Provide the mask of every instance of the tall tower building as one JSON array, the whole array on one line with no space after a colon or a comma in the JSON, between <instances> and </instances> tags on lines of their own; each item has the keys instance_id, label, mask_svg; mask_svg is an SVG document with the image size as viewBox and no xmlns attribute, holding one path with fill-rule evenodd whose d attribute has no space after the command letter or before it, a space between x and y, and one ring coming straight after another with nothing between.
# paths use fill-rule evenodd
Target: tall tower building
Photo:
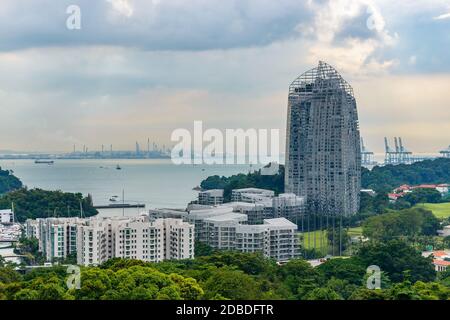
<instances>
[{"instance_id":1,"label":"tall tower building","mask_svg":"<svg viewBox=\"0 0 450 320\"><path fill-rule=\"evenodd\" d=\"M307 197L307 213L314 214L335 216L339 215L348 216L358 212L360 199L361 173L360 137L356 101L353 94L353 89L334 68L324 62L320 61L317 67L308 71L293 81L289 88L287 126L285 188L285 192Z\"/></svg>"}]
</instances>

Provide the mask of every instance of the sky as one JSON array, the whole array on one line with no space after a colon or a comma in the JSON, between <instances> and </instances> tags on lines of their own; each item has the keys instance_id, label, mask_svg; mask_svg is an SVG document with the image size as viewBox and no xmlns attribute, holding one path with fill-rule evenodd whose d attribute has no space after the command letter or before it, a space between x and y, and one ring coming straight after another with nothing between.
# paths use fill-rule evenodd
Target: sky
<instances>
[{"instance_id":1,"label":"sky","mask_svg":"<svg viewBox=\"0 0 450 320\"><path fill-rule=\"evenodd\" d=\"M285 133L288 86L294 79L323 60L335 67L353 87L357 101L361 133L368 148L376 152L383 152L383 137L401 136L407 148L418 153L436 153L450 144L450 0L436 0L277 0L1 0L0 8L0 150L33 151L71 151L74 143L79 150L85 144L91 151L113 143L115 149L134 149L136 140L146 146L147 137L156 142L169 145L171 132L178 128L192 129L194 120L201 120L205 128L279 129L283 138ZM80 29L67 28L68 19L74 18L66 8L75 4L80 10Z\"/></svg>"}]
</instances>

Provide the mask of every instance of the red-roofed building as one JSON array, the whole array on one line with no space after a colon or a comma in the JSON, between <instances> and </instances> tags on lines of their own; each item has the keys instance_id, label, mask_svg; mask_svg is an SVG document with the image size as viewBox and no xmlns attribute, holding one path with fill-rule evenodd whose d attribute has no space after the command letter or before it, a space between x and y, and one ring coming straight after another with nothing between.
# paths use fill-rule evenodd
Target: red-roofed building
<instances>
[{"instance_id":1,"label":"red-roofed building","mask_svg":"<svg viewBox=\"0 0 450 320\"><path fill-rule=\"evenodd\" d=\"M432 261L435 267L435 270L439 272L443 272L447 270L448 266L450 266L450 261L440 260L436 259Z\"/></svg>"},{"instance_id":2,"label":"red-roofed building","mask_svg":"<svg viewBox=\"0 0 450 320\"><path fill-rule=\"evenodd\" d=\"M388 194L388 196L391 201L395 201L399 198L411 192L415 189L434 189L440 192L442 196L447 195L449 192L449 184L423 184L415 186L412 186L405 184L394 189L392 193Z\"/></svg>"},{"instance_id":3,"label":"red-roofed building","mask_svg":"<svg viewBox=\"0 0 450 320\"><path fill-rule=\"evenodd\" d=\"M399 198L403 196L403 194L392 193L388 194L388 196L389 200L394 201L395 201Z\"/></svg>"},{"instance_id":4,"label":"red-roofed building","mask_svg":"<svg viewBox=\"0 0 450 320\"><path fill-rule=\"evenodd\" d=\"M442 272L447 270L448 266L450 266L450 251L443 250L439 250L437 251L427 251L422 253L423 258L424 257L428 257L432 256L433 258L433 262L432 262L437 272Z\"/></svg>"}]
</instances>

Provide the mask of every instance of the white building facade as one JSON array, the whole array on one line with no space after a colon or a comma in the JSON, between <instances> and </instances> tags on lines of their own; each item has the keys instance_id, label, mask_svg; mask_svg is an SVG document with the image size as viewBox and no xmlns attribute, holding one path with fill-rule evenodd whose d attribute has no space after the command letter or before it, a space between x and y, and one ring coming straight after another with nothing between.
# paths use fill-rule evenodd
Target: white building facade
<instances>
[{"instance_id":1,"label":"white building facade","mask_svg":"<svg viewBox=\"0 0 450 320\"><path fill-rule=\"evenodd\" d=\"M86 266L102 264L113 257L135 259L151 262L158 262L169 259L192 259L194 255L194 242L195 238L194 225L179 219L149 219L148 215L128 218L101 218L93 217L84 219L76 218L51 218L26 221L26 236L39 239L39 250L44 253L48 261L53 261L57 259L63 259L76 254L77 264Z\"/></svg>"}]
</instances>

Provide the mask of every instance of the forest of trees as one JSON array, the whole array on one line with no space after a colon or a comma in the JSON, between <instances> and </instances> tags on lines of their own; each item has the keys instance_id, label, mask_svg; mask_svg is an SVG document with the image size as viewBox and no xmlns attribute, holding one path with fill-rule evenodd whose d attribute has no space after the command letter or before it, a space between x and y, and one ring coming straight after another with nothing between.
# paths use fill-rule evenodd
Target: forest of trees
<instances>
[{"instance_id":1,"label":"forest of trees","mask_svg":"<svg viewBox=\"0 0 450 320\"><path fill-rule=\"evenodd\" d=\"M37 269L23 275L18 273L8 266L0 268L0 299L32 300L39 299L57 300L62 299L101 299L112 300L131 299L135 300L164 299L200 300L215 299L251 300L268 299L331 300L362 300L371 299L386 300L409 299L448 299L450 295L450 271L437 276L429 258L423 258L419 252L401 240L392 240L384 242L368 242L353 257L345 259L339 258L329 260L315 269L306 260L296 259L282 265L259 254L240 253L228 251L214 253L191 260L167 261L159 263L150 263L134 260L112 259L98 267L82 267L81 272L81 290L67 289L66 284L67 275L65 267L59 266ZM373 264L380 266L382 273L380 290L367 290L367 267Z\"/></svg>"},{"instance_id":2,"label":"forest of trees","mask_svg":"<svg viewBox=\"0 0 450 320\"><path fill-rule=\"evenodd\" d=\"M371 170L364 168L362 170L362 187L374 189L375 191L380 192L393 189L403 184L415 185L424 184L433 184L446 183L450 182L450 159L443 158L439 158L434 160L427 160L414 163L409 165L405 164L396 165L376 166Z\"/></svg>"},{"instance_id":3,"label":"forest of trees","mask_svg":"<svg viewBox=\"0 0 450 320\"><path fill-rule=\"evenodd\" d=\"M439 159L422 161L411 164L376 166L372 170L362 167L362 188L369 188L381 193L389 191L403 184L411 184L409 185L448 183L450 182L450 159L440 158ZM260 170L253 173L234 175L229 177L211 176L201 182L200 186L204 189L225 189L226 192L236 188L253 187L269 189L273 190L277 193L284 193L284 166L280 165L278 174L271 176L265 176L260 174Z\"/></svg>"},{"instance_id":4,"label":"forest of trees","mask_svg":"<svg viewBox=\"0 0 450 320\"><path fill-rule=\"evenodd\" d=\"M6 193L0 197L0 209L6 209L11 208L12 203L14 203L15 214L16 218L19 222L23 222L27 219L41 218L58 216L62 217L75 216L80 216L80 204L83 210L83 213L86 217L95 215L99 212L93 207L91 196L83 197L82 193L67 193L60 191L48 191L40 189L32 189L22 188L17 190Z\"/></svg>"},{"instance_id":5,"label":"forest of trees","mask_svg":"<svg viewBox=\"0 0 450 320\"><path fill-rule=\"evenodd\" d=\"M389 206L389 201L387 194L397 187L403 184L417 185L431 183L446 183L450 182L450 159L439 158L439 159L422 161L409 165L397 165L377 166L370 170L362 167L362 188L369 188L374 189L378 194L374 197L365 193L361 193L361 205L360 212L363 214L378 214L384 212ZM232 189L240 188L253 187L274 190L276 194L284 193L284 166L280 165L278 174L270 176L262 175L259 170L252 173L234 175L229 177L211 176L201 182L201 187L206 190L211 189L224 189L224 201L230 201ZM448 198L443 199L437 190L418 189L404 198L399 199L398 204L392 206L392 209L400 209L409 208L418 203L428 202L433 203L444 201L450 201Z\"/></svg>"},{"instance_id":6,"label":"forest of trees","mask_svg":"<svg viewBox=\"0 0 450 320\"><path fill-rule=\"evenodd\" d=\"M224 189L224 201L231 201L231 191L235 189L252 187L273 190L277 194L284 192L284 165L279 165L279 173L275 175L261 175L260 170L252 172L254 173L232 175L229 177L221 177L217 175L211 176L201 182L200 187L205 190L216 189Z\"/></svg>"},{"instance_id":7,"label":"forest of trees","mask_svg":"<svg viewBox=\"0 0 450 320\"><path fill-rule=\"evenodd\" d=\"M403 210L390 212L380 215L371 216L365 220L362 225L363 229L363 235L371 239L382 241L400 237L412 239L418 236L433 236L437 234L437 231L440 227L440 221L431 213L433 212L420 208L412 208Z\"/></svg>"},{"instance_id":8,"label":"forest of trees","mask_svg":"<svg viewBox=\"0 0 450 320\"><path fill-rule=\"evenodd\" d=\"M13 175L11 171L7 170L2 170L0 166L0 195L8 192L14 190L16 190L22 187L22 183L18 178Z\"/></svg>"}]
</instances>

